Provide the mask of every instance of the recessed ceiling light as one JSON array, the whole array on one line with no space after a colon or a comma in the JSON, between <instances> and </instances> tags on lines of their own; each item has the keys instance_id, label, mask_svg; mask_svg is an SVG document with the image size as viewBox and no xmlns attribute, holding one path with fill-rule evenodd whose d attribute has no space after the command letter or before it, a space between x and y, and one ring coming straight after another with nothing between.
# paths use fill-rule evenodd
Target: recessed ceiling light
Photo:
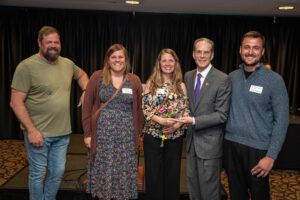
<instances>
[{"instance_id":1,"label":"recessed ceiling light","mask_svg":"<svg viewBox=\"0 0 300 200\"><path fill-rule=\"evenodd\" d=\"M140 4L140 1L134 0L126 0L125 3L127 4L136 5Z\"/></svg>"},{"instance_id":2,"label":"recessed ceiling light","mask_svg":"<svg viewBox=\"0 0 300 200\"><path fill-rule=\"evenodd\" d=\"M279 6L278 9L281 10L293 10L294 8L294 6Z\"/></svg>"}]
</instances>

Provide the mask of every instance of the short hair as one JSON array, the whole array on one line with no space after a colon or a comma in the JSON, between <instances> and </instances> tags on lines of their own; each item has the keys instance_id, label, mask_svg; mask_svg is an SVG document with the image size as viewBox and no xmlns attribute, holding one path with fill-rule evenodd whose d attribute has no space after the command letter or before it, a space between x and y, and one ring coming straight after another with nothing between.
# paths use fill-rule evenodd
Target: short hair
<instances>
[{"instance_id":1,"label":"short hair","mask_svg":"<svg viewBox=\"0 0 300 200\"><path fill-rule=\"evenodd\" d=\"M104 61L103 74L103 84L107 86L108 85L111 83L111 78L110 67L108 63L109 59L110 56L115 52L120 50L123 51L125 58L125 66L124 73L126 74L130 72L131 65L130 67L130 61L127 49L121 44L114 44L110 46L105 55Z\"/></svg>"},{"instance_id":2,"label":"short hair","mask_svg":"<svg viewBox=\"0 0 300 200\"><path fill-rule=\"evenodd\" d=\"M209 43L210 45L211 43L212 49L211 47L211 52L214 52L214 42L211 40L207 38L206 38L202 37L204 38L199 38L194 41L193 50L194 52L196 50L196 46L198 42L205 41Z\"/></svg>"},{"instance_id":3,"label":"short hair","mask_svg":"<svg viewBox=\"0 0 300 200\"><path fill-rule=\"evenodd\" d=\"M53 33L57 33L60 38L60 34L59 31L55 28L51 26L43 26L40 30L38 36L38 40L41 42L43 40L44 36L46 36Z\"/></svg>"},{"instance_id":4,"label":"short hair","mask_svg":"<svg viewBox=\"0 0 300 200\"><path fill-rule=\"evenodd\" d=\"M241 42L241 46L242 44L244 39L247 38L260 38L262 41L263 48L265 48L265 37L260 33L256 31L250 31L246 33L245 33L242 38Z\"/></svg>"}]
</instances>

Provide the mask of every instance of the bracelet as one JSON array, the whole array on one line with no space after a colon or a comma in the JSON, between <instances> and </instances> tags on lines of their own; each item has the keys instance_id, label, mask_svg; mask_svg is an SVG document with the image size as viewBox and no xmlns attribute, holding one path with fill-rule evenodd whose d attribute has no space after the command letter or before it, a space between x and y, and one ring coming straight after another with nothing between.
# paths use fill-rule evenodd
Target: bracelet
<instances>
[{"instance_id":1,"label":"bracelet","mask_svg":"<svg viewBox=\"0 0 300 200\"><path fill-rule=\"evenodd\" d=\"M87 89L83 89L82 92L85 92L86 90Z\"/></svg>"}]
</instances>

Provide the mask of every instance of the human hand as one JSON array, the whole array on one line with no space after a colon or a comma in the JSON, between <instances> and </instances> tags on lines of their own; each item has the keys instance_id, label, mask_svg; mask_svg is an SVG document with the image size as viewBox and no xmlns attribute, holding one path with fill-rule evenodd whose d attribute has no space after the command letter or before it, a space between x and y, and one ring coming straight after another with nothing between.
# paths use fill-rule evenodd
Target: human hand
<instances>
[{"instance_id":1,"label":"human hand","mask_svg":"<svg viewBox=\"0 0 300 200\"><path fill-rule=\"evenodd\" d=\"M84 142L87 148L91 148L91 137L85 137L84 140Z\"/></svg>"},{"instance_id":2,"label":"human hand","mask_svg":"<svg viewBox=\"0 0 300 200\"><path fill-rule=\"evenodd\" d=\"M173 118L160 118L159 123L160 124L164 126L171 126L175 124L177 121L178 123L178 120Z\"/></svg>"},{"instance_id":3,"label":"human hand","mask_svg":"<svg viewBox=\"0 0 300 200\"><path fill-rule=\"evenodd\" d=\"M31 145L35 147L39 147L43 146L44 142L43 137L39 130L35 129L31 131L28 131L28 139Z\"/></svg>"},{"instance_id":4,"label":"human hand","mask_svg":"<svg viewBox=\"0 0 300 200\"><path fill-rule=\"evenodd\" d=\"M275 160L271 158L266 156L267 157L262 158L258 163L258 164L251 169L251 174L253 175L257 175L257 178L262 177L263 177L263 178L267 176L273 167L274 163Z\"/></svg>"},{"instance_id":5,"label":"human hand","mask_svg":"<svg viewBox=\"0 0 300 200\"><path fill-rule=\"evenodd\" d=\"M168 135L172 135L181 125L182 124L178 122L176 123L171 126L167 126L163 127L162 131L168 138Z\"/></svg>"},{"instance_id":6,"label":"human hand","mask_svg":"<svg viewBox=\"0 0 300 200\"><path fill-rule=\"evenodd\" d=\"M179 118L179 122L186 124L193 124L193 117L188 116L184 116L184 117Z\"/></svg>"},{"instance_id":7,"label":"human hand","mask_svg":"<svg viewBox=\"0 0 300 200\"><path fill-rule=\"evenodd\" d=\"M79 102L77 105L77 107L80 107L84 102L85 93L84 91L81 95Z\"/></svg>"}]
</instances>

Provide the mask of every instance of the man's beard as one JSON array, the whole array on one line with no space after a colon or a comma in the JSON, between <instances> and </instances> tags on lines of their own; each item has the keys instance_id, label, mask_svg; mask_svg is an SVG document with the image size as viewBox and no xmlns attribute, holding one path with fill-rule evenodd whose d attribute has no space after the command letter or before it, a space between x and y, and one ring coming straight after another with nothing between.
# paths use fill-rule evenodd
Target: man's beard
<instances>
[{"instance_id":1,"label":"man's beard","mask_svg":"<svg viewBox=\"0 0 300 200\"><path fill-rule=\"evenodd\" d=\"M251 63L249 63L245 60L247 59L242 57L242 60L247 67L253 67L257 66L258 63L260 63L261 58L257 60L255 60ZM251 56L253 55L245 55L245 57Z\"/></svg>"},{"instance_id":2,"label":"man's beard","mask_svg":"<svg viewBox=\"0 0 300 200\"><path fill-rule=\"evenodd\" d=\"M41 52L44 57L49 61L51 62L56 61L58 57L60 54L60 52L58 48L54 47L52 48L48 48L46 52L42 51ZM57 52L55 53L49 53L50 50L53 50Z\"/></svg>"}]
</instances>

